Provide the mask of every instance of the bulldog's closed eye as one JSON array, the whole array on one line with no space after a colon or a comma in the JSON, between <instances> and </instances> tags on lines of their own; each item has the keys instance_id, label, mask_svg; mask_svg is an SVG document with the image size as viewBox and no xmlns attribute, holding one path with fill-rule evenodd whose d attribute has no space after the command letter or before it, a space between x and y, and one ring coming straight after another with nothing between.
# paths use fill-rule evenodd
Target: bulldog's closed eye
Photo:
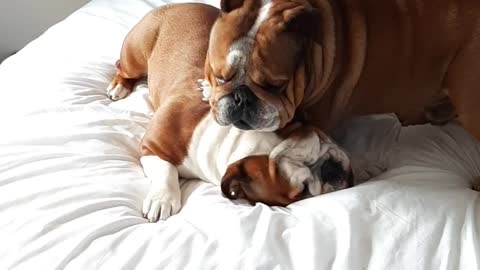
<instances>
[{"instance_id":1,"label":"bulldog's closed eye","mask_svg":"<svg viewBox=\"0 0 480 270\"><path fill-rule=\"evenodd\" d=\"M284 91L286 87L283 85L277 86L279 85L275 85L268 83L264 83L262 86L262 88L270 92L274 93L278 93Z\"/></svg>"},{"instance_id":2,"label":"bulldog's closed eye","mask_svg":"<svg viewBox=\"0 0 480 270\"><path fill-rule=\"evenodd\" d=\"M230 195L231 199L236 199L245 198L245 194L241 185L241 181L232 181L228 190L229 194L227 195Z\"/></svg>"},{"instance_id":3,"label":"bulldog's closed eye","mask_svg":"<svg viewBox=\"0 0 480 270\"><path fill-rule=\"evenodd\" d=\"M215 78L218 85L222 85L225 84L226 81L223 79L219 78Z\"/></svg>"}]
</instances>

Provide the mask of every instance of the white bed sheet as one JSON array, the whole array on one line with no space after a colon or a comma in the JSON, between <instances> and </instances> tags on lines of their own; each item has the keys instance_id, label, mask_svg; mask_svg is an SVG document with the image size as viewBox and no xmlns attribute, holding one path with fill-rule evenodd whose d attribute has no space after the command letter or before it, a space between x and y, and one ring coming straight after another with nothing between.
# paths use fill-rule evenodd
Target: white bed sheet
<instances>
[{"instance_id":1,"label":"white bed sheet","mask_svg":"<svg viewBox=\"0 0 480 270\"><path fill-rule=\"evenodd\" d=\"M124 35L152 6L164 3L160 1L122 0L95 0L49 30L0 66L0 111L2 126L0 136L0 269L350 269L480 269L479 232L479 193L469 189L471 176L480 174L480 146L458 126L450 125L443 127L422 126L401 128L394 117L387 115L358 118L350 123L340 139L351 152L387 159L391 170L372 181L350 189L302 201L283 208L233 203L222 197L219 188L203 182L193 180L182 183L184 206L180 213L163 222L151 224L141 217L140 207L149 185L139 163L139 144L151 115L145 84L141 84L130 98L114 103L106 98L104 91L114 73L113 63L117 59Z\"/></svg>"}]
</instances>

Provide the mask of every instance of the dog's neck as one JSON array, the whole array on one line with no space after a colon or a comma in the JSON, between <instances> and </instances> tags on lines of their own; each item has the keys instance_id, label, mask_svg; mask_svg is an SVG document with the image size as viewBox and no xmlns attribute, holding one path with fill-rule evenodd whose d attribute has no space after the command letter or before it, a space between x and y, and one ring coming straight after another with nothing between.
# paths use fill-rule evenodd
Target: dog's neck
<instances>
[{"instance_id":1,"label":"dog's neck","mask_svg":"<svg viewBox=\"0 0 480 270\"><path fill-rule=\"evenodd\" d=\"M321 115L322 119L314 123L322 123L320 128L331 128L332 123L338 122L348 110L348 106L353 90L360 78L366 55L366 25L365 18L357 11L361 8L351 4L347 9L335 0L315 0L314 5L321 13L321 27L319 27L320 43L312 42L307 46L306 67L306 76L310 78L307 87L304 102L301 107L312 115Z\"/></svg>"},{"instance_id":2,"label":"dog's neck","mask_svg":"<svg viewBox=\"0 0 480 270\"><path fill-rule=\"evenodd\" d=\"M228 165L247 156L258 155L268 155L272 150L282 139L273 132L263 132L251 130L250 131L240 130L231 125L227 126L222 126L217 123L210 112L200 121L193 132L191 141L188 148L188 154L183 161L179 168L180 176L188 178L199 178L213 183L219 185L223 174L224 174Z\"/></svg>"},{"instance_id":3,"label":"dog's neck","mask_svg":"<svg viewBox=\"0 0 480 270\"><path fill-rule=\"evenodd\" d=\"M319 36L307 42L305 50L306 52L304 57L305 61L307 76L311 78L306 90L305 96L307 97L302 105L306 107L312 104L316 104L326 91L330 88L334 81L340 67L339 65L341 56L343 31L342 24L337 5L329 0L317 0L314 7L319 11L320 20L320 24L315 34Z\"/></svg>"}]
</instances>

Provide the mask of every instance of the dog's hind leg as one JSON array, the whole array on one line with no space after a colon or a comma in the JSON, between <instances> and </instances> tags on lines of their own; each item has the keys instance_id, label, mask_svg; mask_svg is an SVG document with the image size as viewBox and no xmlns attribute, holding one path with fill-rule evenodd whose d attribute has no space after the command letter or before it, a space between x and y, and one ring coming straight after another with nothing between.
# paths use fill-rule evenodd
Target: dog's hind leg
<instances>
[{"instance_id":1,"label":"dog's hind leg","mask_svg":"<svg viewBox=\"0 0 480 270\"><path fill-rule=\"evenodd\" d=\"M129 95L132 91L135 83L139 78L127 78L123 75L124 73L121 68L119 59L116 63L116 73L114 77L109 85L106 90L108 98L114 101L118 100L123 99Z\"/></svg>"},{"instance_id":2,"label":"dog's hind leg","mask_svg":"<svg viewBox=\"0 0 480 270\"><path fill-rule=\"evenodd\" d=\"M115 101L127 97L132 91L137 80L147 76L148 68L148 58L153 47L158 37L157 18L156 20L155 10L145 16L126 36L121 49L120 58L116 63L116 73L110 84L107 88L107 95L110 99Z\"/></svg>"}]
</instances>

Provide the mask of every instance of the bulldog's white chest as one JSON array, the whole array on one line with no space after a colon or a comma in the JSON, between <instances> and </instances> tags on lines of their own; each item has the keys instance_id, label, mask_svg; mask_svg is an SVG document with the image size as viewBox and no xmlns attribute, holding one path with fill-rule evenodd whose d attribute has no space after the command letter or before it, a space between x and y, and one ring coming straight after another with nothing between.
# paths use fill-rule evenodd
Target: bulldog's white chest
<instances>
[{"instance_id":1,"label":"bulldog's white chest","mask_svg":"<svg viewBox=\"0 0 480 270\"><path fill-rule=\"evenodd\" d=\"M219 185L222 177L228 165L238 160L247 156L254 155L269 154L272 150L281 140L275 133L271 132L248 131L240 130L232 126L219 126L210 114L204 118L194 131L190 145L188 154L181 166L178 166L179 176L183 178L197 178Z\"/></svg>"}]
</instances>

